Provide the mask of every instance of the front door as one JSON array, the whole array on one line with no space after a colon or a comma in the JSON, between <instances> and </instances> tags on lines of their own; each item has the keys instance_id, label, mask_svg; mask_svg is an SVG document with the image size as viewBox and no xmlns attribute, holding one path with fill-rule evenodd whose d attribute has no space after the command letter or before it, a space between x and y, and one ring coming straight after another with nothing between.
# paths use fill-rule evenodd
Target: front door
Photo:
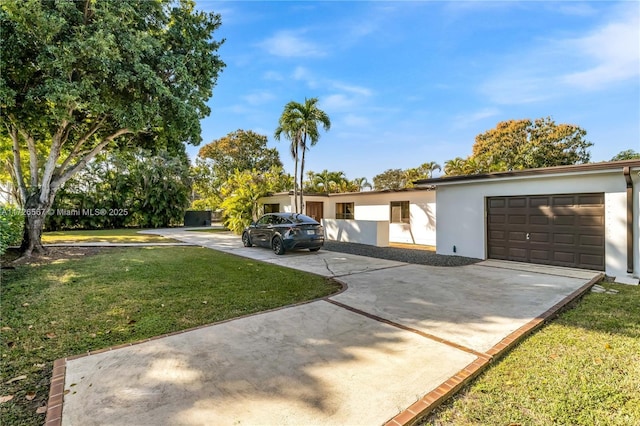
<instances>
[{"instance_id":1,"label":"front door","mask_svg":"<svg viewBox=\"0 0 640 426\"><path fill-rule=\"evenodd\" d=\"M323 218L323 202L306 202L306 215L312 218L320 223Z\"/></svg>"}]
</instances>

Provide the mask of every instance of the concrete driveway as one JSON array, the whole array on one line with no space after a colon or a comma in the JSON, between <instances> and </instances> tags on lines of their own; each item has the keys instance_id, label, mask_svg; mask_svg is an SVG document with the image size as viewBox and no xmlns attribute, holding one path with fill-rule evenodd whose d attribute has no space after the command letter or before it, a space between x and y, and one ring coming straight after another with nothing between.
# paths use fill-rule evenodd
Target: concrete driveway
<instances>
[{"instance_id":1,"label":"concrete driveway","mask_svg":"<svg viewBox=\"0 0 640 426\"><path fill-rule=\"evenodd\" d=\"M165 230L172 238L254 259L337 278L347 286L347 290L326 299L232 320L94 354L55 361L47 425L203 425L218 424L241 425L339 425L406 424L439 403L486 367L492 359L588 288L601 276L596 272L491 261L463 267L447 268L415 265L326 251L288 253L281 257L264 248L243 248L239 237L230 234Z\"/></svg>"}]
</instances>

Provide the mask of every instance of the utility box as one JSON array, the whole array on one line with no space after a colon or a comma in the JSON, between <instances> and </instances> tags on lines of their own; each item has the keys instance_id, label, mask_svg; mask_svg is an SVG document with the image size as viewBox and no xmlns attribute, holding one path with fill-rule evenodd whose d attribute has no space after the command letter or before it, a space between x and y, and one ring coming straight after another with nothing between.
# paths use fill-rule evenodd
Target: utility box
<instances>
[{"instance_id":1,"label":"utility box","mask_svg":"<svg viewBox=\"0 0 640 426\"><path fill-rule=\"evenodd\" d=\"M190 227L211 226L212 220L212 212L209 210L205 211L186 211L184 218L184 227Z\"/></svg>"}]
</instances>

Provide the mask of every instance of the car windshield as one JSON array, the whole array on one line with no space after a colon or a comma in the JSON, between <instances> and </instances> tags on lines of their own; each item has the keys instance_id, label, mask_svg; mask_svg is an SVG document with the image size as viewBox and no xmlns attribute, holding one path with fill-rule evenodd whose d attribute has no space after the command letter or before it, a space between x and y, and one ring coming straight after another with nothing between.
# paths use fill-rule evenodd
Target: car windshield
<instances>
[{"instance_id":1,"label":"car windshield","mask_svg":"<svg viewBox=\"0 0 640 426\"><path fill-rule=\"evenodd\" d=\"M314 219L305 215L301 214L291 214L293 215L287 217L287 219L294 223L317 223Z\"/></svg>"}]
</instances>

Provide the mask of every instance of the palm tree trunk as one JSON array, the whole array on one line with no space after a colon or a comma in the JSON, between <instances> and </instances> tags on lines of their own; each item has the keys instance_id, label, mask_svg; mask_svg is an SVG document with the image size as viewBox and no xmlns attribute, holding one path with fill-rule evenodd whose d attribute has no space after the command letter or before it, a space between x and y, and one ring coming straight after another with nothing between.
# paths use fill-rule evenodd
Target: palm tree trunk
<instances>
[{"instance_id":1,"label":"palm tree trunk","mask_svg":"<svg viewBox=\"0 0 640 426\"><path fill-rule=\"evenodd\" d=\"M295 141L294 154L295 169L294 174L294 204L295 210L293 212L298 213L298 178L298 145L297 140Z\"/></svg>"},{"instance_id":2,"label":"palm tree trunk","mask_svg":"<svg viewBox=\"0 0 640 426\"><path fill-rule=\"evenodd\" d=\"M303 191L304 169L305 162L306 144L307 135L305 131L304 137L300 145L301 150L302 154L300 165L300 186L299 184L300 192L300 213L304 214L305 213L303 197Z\"/></svg>"}]
</instances>

